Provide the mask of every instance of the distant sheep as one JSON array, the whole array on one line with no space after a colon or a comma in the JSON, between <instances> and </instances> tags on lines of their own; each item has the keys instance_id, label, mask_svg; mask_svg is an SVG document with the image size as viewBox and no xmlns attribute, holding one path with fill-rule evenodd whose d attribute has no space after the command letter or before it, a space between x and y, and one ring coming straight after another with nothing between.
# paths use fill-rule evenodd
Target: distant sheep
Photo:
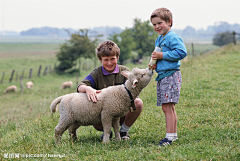
<instances>
[{"instance_id":1,"label":"distant sheep","mask_svg":"<svg viewBox=\"0 0 240 161\"><path fill-rule=\"evenodd\" d=\"M62 89L71 88L73 84L73 82L71 81L66 82L62 83L61 87L59 88Z\"/></svg>"},{"instance_id":2,"label":"distant sheep","mask_svg":"<svg viewBox=\"0 0 240 161\"><path fill-rule=\"evenodd\" d=\"M17 86L13 85L8 87L7 87L4 93L7 93L11 91L13 92L17 92Z\"/></svg>"},{"instance_id":3,"label":"distant sheep","mask_svg":"<svg viewBox=\"0 0 240 161\"><path fill-rule=\"evenodd\" d=\"M26 86L29 90L30 89L33 87L33 82L32 81L28 81L26 84Z\"/></svg>"},{"instance_id":4,"label":"distant sheep","mask_svg":"<svg viewBox=\"0 0 240 161\"><path fill-rule=\"evenodd\" d=\"M147 86L151 79L153 72L149 69L141 69L135 68L131 71L133 72L123 71L122 74L129 79L125 83L125 85L111 86L103 89L98 95L99 100L95 103L88 100L86 93L73 93L61 96L55 99L51 104L50 108L52 113L56 112L56 107L59 102L59 109L60 115L59 124L55 127L55 131L56 143L61 141L61 137L64 132L68 129L69 134L73 139L77 139L76 130L81 126L93 125L98 124L102 122L104 130L104 134L103 141L105 143L109 142L109 137L111 129L113 126L116 140L120 140L119 127L119 123L120 117L125 116L129 110L132 105L133 108L135 98L139 95L143 88Z\"/></svg>"}]
</instances>

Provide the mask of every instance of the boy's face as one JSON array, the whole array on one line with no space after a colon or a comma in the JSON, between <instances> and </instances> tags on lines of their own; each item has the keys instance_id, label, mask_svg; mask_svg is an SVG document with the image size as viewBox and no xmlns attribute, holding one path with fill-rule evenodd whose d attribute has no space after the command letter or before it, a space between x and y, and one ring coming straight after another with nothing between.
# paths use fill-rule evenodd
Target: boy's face
<instances>
[{"instance_id":1,"label":"boy's face","mask_svg":"<svg viewBox=\"0 0 240 161\"><path fill-rule=\"evenodd\" d=\"M165 36L171 29L171 24L172 20L169 21L171 22L166 22L160 18L158 17L153 17L151 20L152 23L155 31L160 35L161 35Z\"/></svg>"},{"instance_id":2,"label":"boy's face","mask_svg":"<svg viewBox=\"0 0 240 161\"><path fill-rule=\"evenodd\" d=\"M117 56L103 56L100 61L102 64L104 68L107 72L112 73L114 70L117 64L118 58Z\"/></svg>"}]
</instances>

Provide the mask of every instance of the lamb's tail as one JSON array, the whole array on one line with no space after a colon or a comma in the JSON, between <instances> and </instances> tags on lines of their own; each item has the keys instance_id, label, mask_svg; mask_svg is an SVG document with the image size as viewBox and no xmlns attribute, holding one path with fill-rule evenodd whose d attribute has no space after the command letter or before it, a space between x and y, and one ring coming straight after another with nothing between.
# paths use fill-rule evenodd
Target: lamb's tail
<instances>
[{"instance_id":1,"label":"lamb's tail","mask_svg":"<svg viewBox=\"0 0 240 161\"><path fill-rule=\"evenodd\" d=\"M60 103L63 97L64 96L61 96L57 98L51 103L50 109L52 113L56 112L58 102L59 103Z\"/></svg>"}]
</instances>

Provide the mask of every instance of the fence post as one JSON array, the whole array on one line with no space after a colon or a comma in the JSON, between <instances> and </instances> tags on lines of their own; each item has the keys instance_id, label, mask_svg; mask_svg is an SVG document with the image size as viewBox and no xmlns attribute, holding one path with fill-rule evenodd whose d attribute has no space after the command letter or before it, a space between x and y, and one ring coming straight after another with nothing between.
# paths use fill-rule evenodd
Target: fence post
<instances>
[{"instance_id":1,"label":"fence post","mask_svg":"<svg viewBox=\"0 0 240 161\"><path fill-rule=\"evenodd\" d=\"M47 65L44 71L43 75L46 75L47 73L48 66L47 68Z\"/></svg>"},{"instance_id":2,"label":"fence post","mask_svg":"<svg viewBox=\"0 0 240 161\"><path fill-rule=\"evenodd\" d=\"M192 54L194 57L194 44L192 42Z\"/></svg>"},{"instance_id":3,"label":"fence post","mask_svg":"<svg viewBox=\"0 0 240 161\"><path fill-rule=\"evenodd\" d=\"M3 79L4 79L5 72L3 72L2 78L1 81L1 85L3 83Z\"/></svg>"},{"instance_id":4,"label":"fence post","mask_svg":"<svg viewBox=\"0 0 240 161\"><path fill-rule=\"evenodd\" d=\"M82 74L80 73L81 71L81 57L79 60L79 76Z\"/></svg>"},{"instance_id":5,"label":"fence post","mask_svg":"<svg viewBox=\"0 0 240 161\"><path fill-rule=\"evenodd\" d=\"M22 77L23 79L24 75L25 68L22 72L21 78Z\"/></svg>"},{"instance_id":6,"label":"fence post","mask_svg":"<svg viewBox=\"0 0 240 161\"><path fill-rule=\"evenodd\" d=\"M53 67L51 72L54 73L56 68L56 63L54 63Z\"/></svg>"},{"instance_id":7,"label":"fence post","mask_svg":"<svg viewBox=\"0 0 240 161\"><path fill-rule=\"evenodd\" d=\"M38 72L38 78L40 76L42 64L41 66L40 64Z\"/></svg>"},{"instance_id":8,"label":"fence post","mask_svg":"<svg viewBox=\"0 0 240 161\"><path fill-rule=\"evenodd\" d=\"M22 94L23 92L23 84L22 77L21 75L20 80L21 92Z\"/></svg>"},{"instance_id":9,"label":"fence post","mask_svg":"<svg viewBox=\"0 0 240 161\"><path fill-rule=\"evenodd\" d=\"M234 30L232 34L233 34L233 44L236 45L236 32Z\"/></svg>"},{"instance_id":10,"label":"fence post","mask_svg":"<svg viewBox=\"0 0 240 161\"><path fill-rule=\"evenodd\" d=\"M76 87L78 87L78 82L79 72L77 72L76 75Z\"/></svg>"},{"instance_id":11,"label":"fence post","mask_svg":"<svg viewBox=\"0 0 240 161\"><path fill-rule=\"evenodd\" d=\"M10 80L9 78L9 83L11 83L11 81L12 81L15 70L13 70L11 76Z\"/></svg>"},{"instance_id":12,"label":"fence post","mask_svg":"<svg viewBox=\"0 0 240 161\"><path fill-rule=\"evenodd\" d=\"M49 65L49 73L51 73L51 65Z\"/></svg>"},{"instance_id":13,"label":"fence post","mask_svg":"<svg viewBox=\"0 0 240 161\"><path fill-rule=\"evenodd\" d=\"M18 80L18 70L16 73L16 83Z\"/></svg>"},{"instance_id":14,"label":"fence post","mask_svg":"<svg viewBox=\"0 0 240 161\"><path fill-rule=\"evenodd\" d=\"M33 69L31 67L29 74L29 78L33 77L32 76L32 71Z\"/></svg>"},{"instance_id":15,"label":"fence post","mask_svg":"<svg viewBox=\"0 0 240 161\"><path fill-rule=\"evenodd\" d=\"M89 62L88 69L89 71L91 68L91 62Z\"/></svg>"}]
</instances>

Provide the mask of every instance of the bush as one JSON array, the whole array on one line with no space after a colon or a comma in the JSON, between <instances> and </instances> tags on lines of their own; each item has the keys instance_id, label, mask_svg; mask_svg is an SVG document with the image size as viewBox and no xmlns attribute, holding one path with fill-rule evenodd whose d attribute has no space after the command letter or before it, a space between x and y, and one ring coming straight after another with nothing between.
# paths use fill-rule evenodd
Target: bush
<instances>
[{"instance_id":1,"label":"bush","mask_svg":"<svg viewBox=\"0 0 240 161\"><path fill-rule=\"evenodd\" d=\"M63 72L70 69L74 66L76 65L76 61L77 59L82 57L87 58L93 58L95 55L94 48L95 50L95 44L98 39L97 38L93 39L93 40L88 37L88 30L79 30L79 32L72 34L70 40L69 40L61 46L60 50L57 54L57 58L60 63L59 64L56 68L57 71L59 71Z\"/></svg>"},{"instance_id":2,"label":"bush","mask_svg":"<svg viewBox=\"0 0 240 161\"><path fill-rule=\"evenodd\" d=\"M213 44L218 46L222 46L230 43L233 42L233 37L231 32L227 31L228 32L219 33L215 35L214 34L213 40Z\"/></svg>"}]
</instances>

